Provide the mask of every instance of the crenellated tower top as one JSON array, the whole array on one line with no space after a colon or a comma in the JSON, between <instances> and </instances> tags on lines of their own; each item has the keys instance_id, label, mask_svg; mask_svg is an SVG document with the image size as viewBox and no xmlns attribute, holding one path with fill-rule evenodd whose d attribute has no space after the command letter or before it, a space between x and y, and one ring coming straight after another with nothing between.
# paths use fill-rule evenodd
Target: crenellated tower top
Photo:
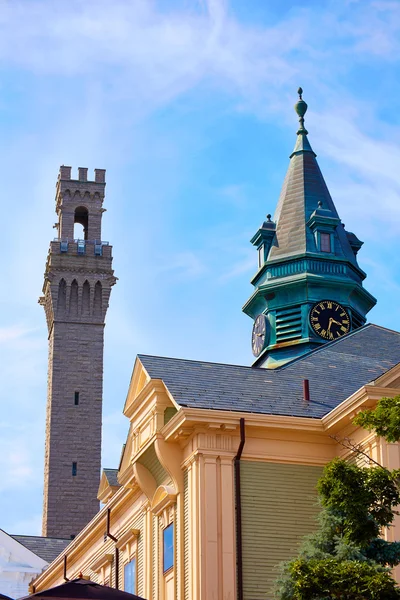
<instances>
[{"instance_id":1,"label":"crenellated tower top","mask_svg":"<svg viewBox=\"0 0 400 600\"><path fill-rule=\"evenodd\" d=\"M101 241L101 225L102 215L105 210L102 206L105 194L105 169L94 169L94 180L87 180L88 169L80 167L78 171L78 179L71 179L71 167L61 165L56 186L56 210L58 217L57 225L60 240L69 241L74 239L74 223L79 223L84 227L84 240Z\"/></svg>"}]
</instances>

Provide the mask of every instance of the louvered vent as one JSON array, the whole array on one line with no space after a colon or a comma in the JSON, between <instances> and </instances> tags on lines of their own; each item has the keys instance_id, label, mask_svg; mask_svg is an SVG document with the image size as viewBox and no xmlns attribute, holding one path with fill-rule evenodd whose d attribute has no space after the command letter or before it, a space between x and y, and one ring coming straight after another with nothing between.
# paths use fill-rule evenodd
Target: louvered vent
<instances>
[{"instance_id":1,"label":"louvered vent","mask_svg":"<svg viewBox=\"0 0 400 600\"><path fill-rule=\"evenodd\" d=\"M303 337L302 336L302 330L301 307L297 306L289 309L281 310L277 310L276 315L276 342L280 343Z\"/></svg>"}]
</instances>

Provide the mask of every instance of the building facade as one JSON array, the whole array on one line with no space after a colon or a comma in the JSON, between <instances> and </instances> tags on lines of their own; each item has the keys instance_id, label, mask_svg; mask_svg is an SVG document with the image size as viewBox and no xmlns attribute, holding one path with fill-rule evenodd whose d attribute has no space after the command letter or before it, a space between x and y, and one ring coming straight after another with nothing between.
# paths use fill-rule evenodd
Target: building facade
<instances>
[{"instance_id":1,"label":"building facade","mask_svg":"<svg viewBox=\"0 0 400 600\"><path fill-rule=\"evenodd\" d=\"M80 531L98 511L97 491L100 479L104 324L111 288L116 281L112 268L112 247L102 240L101 228L105 190L105 170L95 169L95 181L88 181L86 168L79 168L78 179L71 179L71 167L61 166L56 189L56 205L58 237L51 242L46 264L43 295L39 300L45 309L49 337L48 372L43 519L43 536L70 538ZM80 224L83 228L82 240L74 237L74 224Z\"/></svg>"},{"instance_id":2,"label":"building facade","mask_svg":"<svg viewBox=\"0 0 400 600\"><path fill-rule=\"evenodd\" d=\"M76 577L79 573L105 584L130 591L148 600L271 600L280 562L293 557L304 535L316 528L316 484L324 465L336 456L353 458L338 440L349 436L371 457L391 469L400 467L400 445L390 444L351 424L354 416L361 408L373 407L382 396L394 396L400 393L400 333L365 323L366 314L376 301L363 287L364 275L356 260L361 241L343 227L320 171L304 127L305 104L301 97L295 108L301 124L274 220L269 216L251 240L258 250L258 269L253 281L256 290L243 309L253 318L252 345L256 360L252 367L139 355L136 360L124 408L130 426L119 468L104 470L97 495L104 506L33 585L36 592ZM400 539L399 518L387 534L389 539Z\"/></svg>"}]
</instances>

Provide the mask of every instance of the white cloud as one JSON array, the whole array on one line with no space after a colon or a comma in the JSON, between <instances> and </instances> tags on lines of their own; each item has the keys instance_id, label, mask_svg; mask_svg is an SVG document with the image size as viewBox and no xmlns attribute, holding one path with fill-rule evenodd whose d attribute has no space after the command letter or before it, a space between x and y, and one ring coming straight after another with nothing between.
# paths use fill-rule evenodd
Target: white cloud
<instances>
[{"instance_id":1,"label":"white cloud","mask_svg":"<svg viewBox=\"0 0 400 600\"><path fill-rule=\"evenodd\" d=\"M33 329L28 329L19 324L5 327L0 327L0 343L9 342L17 340L24 338L35 330ZM28 343L29 347L31 345L29 341Z\"/></svg>"},{"instance_id":2,"label":"white cloud","mask_svg":"<svg viewBox=\"0 0 400 600\"><path fill-rule=\"evenodd\" d=\"M193 279L197 278L203 275L207 270L206 266L198 255L190 251L183 252L180 252L173 255L159 256L156 269L160 273L170 273L174 279L182 280Z\"/></svg>"}]
</instances>

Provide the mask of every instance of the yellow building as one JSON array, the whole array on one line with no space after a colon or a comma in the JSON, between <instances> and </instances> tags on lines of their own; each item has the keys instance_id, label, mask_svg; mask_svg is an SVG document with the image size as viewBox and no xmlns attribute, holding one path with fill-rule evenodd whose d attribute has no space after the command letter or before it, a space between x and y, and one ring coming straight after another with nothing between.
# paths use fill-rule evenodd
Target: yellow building
<instances>
[{"instance_id":1,"label":"yellow building","mask_svg":"<svg viewBox=\"0 0 400 600\"><path fill-rule=\"evenodd\" d=\"M376 301L361 285L365 276L355 258L362 243L342 225L318 166L304 127L305 102L301 98L295 107L301 124L275 217L268 217L252 239L259 255L258 271L252 281L256 290L243 309L254 319L252 343L256 361L252 367L138 355L123 412L131 423L118 470L103 470L98 497L105 506L34 583L37 592L82 574L96 581L130 591L148 600L264 600L271 597L279 563L293 556L303 536L313 530L317 511L315 486L324 465L335 456L351 457L339 440L349 437L375 459L391 469L400 467L399 444L390 444L352 425L353 416L362 408L374 406L381 397L400 394L400 333L365 323L365 315ZM390 531L391 539L400 539L400 520Z\"/></svg>"}]
</instances>

